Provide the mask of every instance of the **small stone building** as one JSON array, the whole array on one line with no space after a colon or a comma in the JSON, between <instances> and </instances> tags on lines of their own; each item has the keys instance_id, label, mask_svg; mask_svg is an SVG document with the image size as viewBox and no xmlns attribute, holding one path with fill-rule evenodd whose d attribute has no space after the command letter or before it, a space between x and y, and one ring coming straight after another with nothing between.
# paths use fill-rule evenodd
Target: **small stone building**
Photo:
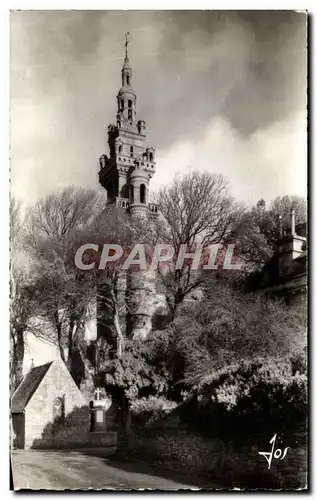
<instances>
[{"instance_id":1,"label":"small stone building","mask_svg":"<svg viewBox=\"0 0 317 500\"><path fill-rule=\"evenodd\" d=\"M30 369L12 396L11 407L13 448L57 448L79 446L89 441L90 415L88 403L76 385L63 360L59 359Z\"/></svg>"}]
</instances>

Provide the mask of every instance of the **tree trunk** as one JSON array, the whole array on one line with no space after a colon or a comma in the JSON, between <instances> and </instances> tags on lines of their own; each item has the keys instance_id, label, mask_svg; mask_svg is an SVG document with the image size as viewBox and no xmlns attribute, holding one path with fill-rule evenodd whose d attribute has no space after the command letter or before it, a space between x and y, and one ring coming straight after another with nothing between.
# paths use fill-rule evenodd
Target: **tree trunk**
<instances>
[{"instance_id":1,"label":"tree trunk","mask_svg":"<svg viewBox=\"0 0 317 500\"><path fill-rule=\"evenodd\" d=\"M67 364L66 361L64 350L62 344L62 328L61 323L59 319L58 311L55 311L54 315L54 319L57 332L57 336L58 344L60 355L65 364Z\"/></svg>"},{"instance_id":2,"label":"tree trunk","mask_svg":"<svg viewBox=\"0 0 317 500\"><path fill-rule=\"evenodd\" d=\"M120 419L121 423L119 430L119 434L120 446L125 447L131 447L134 442L134 434L132 424L131 413L128 400L124 394L121 401L121 415Z\"/></svg>"},{"instance_id":3,"label":"tree trunk","mask_svg":"<svg viewBox=\"0 0 317 500\"><path fill-rule=\"evenodd\" d=\"M74 322L75 321L71 320L69 325L68 336L68 347L67 366L69 371L71 372L72 363L73 353L73 338Z\"/></svg>"},{"instance_id":4,"label":"tree trunk","mask_svg":"<svg viewBox=\"0 0 317 500\"><path fill-rule=\"evenodd\" d=\"M124 349L124 338L120 325L119 318L118 309L116 308L114 316L114 325L116 330L117 338L117 356L120 357L121 357Z\"/></svg>"},{"instance_id":5,"label":"tree trunk","mask_svg":"<svg viewBox=\"0 0 317 500\"><path fill-rule=\"evenodd\" d=\"M14 340L12 343L12 359L10 373L10 379L11 383L10 392L12 395L20 383L23 377L23 364L25 347L24 344L24 331L19 330L14 332Z\"/></svg>"},{"instance_id":6,"label":"tree trunk","mask_svg":"<svg viewBox=\"0 0 317 500\"><path fill-rule=\"evenodd\" d=\"M61 358L67 366L67 363L63 347L61 347L63 346L59 344L59 350Z\"/></svg>"}]
</instances>

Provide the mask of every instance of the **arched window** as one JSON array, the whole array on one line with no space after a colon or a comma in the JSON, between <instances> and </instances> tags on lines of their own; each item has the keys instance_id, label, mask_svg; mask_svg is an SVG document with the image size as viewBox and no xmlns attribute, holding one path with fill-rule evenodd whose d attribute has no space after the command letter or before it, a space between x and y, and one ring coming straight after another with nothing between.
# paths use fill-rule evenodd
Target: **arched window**
<instances>
[{"instance_id":1,"label":"arched window","mask_svg":"<svg viewBox=\"0 0 317 500\"><path fill-rule=\"evenodd\" d=\"M121 109L124 109L124 101L125 100L121 99L121 104L120 105Z\"/></svg>"},{"instance_id":2,"label":"arched window","mask_svg":"<svg viewBox=\"0 0 317 500\"><path fill-rule=\"evenodd\" d=\"M64 421L65 416L65 412L64 397L56 397L53 402L53 420L56 421Z\"/></svg>"},{"instance_id":3,"label":"arched window","mask_svg":"<svg viewBox=\"0 0 317 500\"><path fill-rule=\"evenodd\" d=\"M127 75L127 85L130 85L130 75Z\"/></svg>"},{"instance_id":4,"label":"arched window","mask_svg":"<svg viewBox=\"0 0 317 500\"><path fill-rule=\"evenodd\" d=\"M140 203L145 203L146 188L144 184L141 184L140 187Z\"/></svg>"},{"instance_id":5,"label":"arched window","mask_svg":"<svg viewBox=\"0 0 317 500\"><path fill-rule=\"evenodd\" d=\"M131 185L131 196L130 194L131 198L131 203L134 203L134 187L135 186Z\"/></svg>"},{"instance_id":6,"label":"arched window","mask_svg":"<svg viewBox=\"0 0 317 500\"><path fill-rule=\"evenodd\" d=\"M133 157L133 146L130 146L130 156Z\"/></svg>"},{"instance_id":7,"label":"arched window","mask_svg":"<svg viewBox=\"0 0 317 500\"><path fill-rule=\"evenodd\" d=\"M128 112L128 119L131 120L132 120L132 109L129 109Z\"/></svg>"},{"instance_id":8,"label":"arched window","mask_svg":"<svg viewBox=\"0 0 317 500\"><path fill-rule=\"evenodd\" d=\"M149 154L149 159L152 163L153 159L153 154L151 151Z\"/></svg>"},{"instance_id":9,"label":"arched window","mask_svg":"<svg viewBox=\"0 0 317 500\"><path fill-rule=\"evenodd\" d=\"M129 189L127 184L124 184L121 188L120 194L121 198L125 198L125 199L129 198Z\"/></svg>"},{"instance_id":10,"label":"arched window","mask_svg":"<svg viewBox=\"0 0 317 500\"><path fill-rule=\"evenodd\" d=\"M130 98L128 101L128 108L131 109L132 109L132 101Z\"/></svg>"},{"instance_id":11,"label":"arched window","mask_svg":"<svg viewBox=\"0 0 317 500\"><path fill-rule=\"evenodd\" d=\"M122 151L122 145L119 145L119 153L123 152Z\"/></svg>"}]
</instances>

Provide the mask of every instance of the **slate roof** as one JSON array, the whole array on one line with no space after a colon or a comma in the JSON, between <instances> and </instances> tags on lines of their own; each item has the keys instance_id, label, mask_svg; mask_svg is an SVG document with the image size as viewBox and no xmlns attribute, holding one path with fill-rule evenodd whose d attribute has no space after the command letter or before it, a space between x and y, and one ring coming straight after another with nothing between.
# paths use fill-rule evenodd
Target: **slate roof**
<instances>
[{"instance_id":1,"label":"slate roof","mask_svg":"<svg viewBox=\"0 0 317 500\"><path fill-rule=\"evenodd\" d=\"M14 393L11 400L11 413L22 413L36 390L39 386L51 365L52 365L53 361L43 365L35 367L28 372L25 376L20 384Z\"/></svg>"}]
</instances>

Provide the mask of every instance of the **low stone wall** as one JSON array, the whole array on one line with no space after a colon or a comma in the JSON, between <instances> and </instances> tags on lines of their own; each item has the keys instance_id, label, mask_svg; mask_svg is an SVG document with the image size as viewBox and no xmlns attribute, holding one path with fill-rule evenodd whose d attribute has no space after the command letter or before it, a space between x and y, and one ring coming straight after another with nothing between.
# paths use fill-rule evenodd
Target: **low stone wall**
<instances>
[{"instance_id":1,"label":"low stone wall","mask_svg":"<svg viewBox=\"0 0 317 500\"><path fill-rule=\"evenodd\" d=\"M80 408L77 408L66 416L63 420L59 419L49 423L40 431L40 437L33 439L30 438L25 447L37 449L63 449L93 447L113 447L117 445L117 433L114 429L116 417L116 409L106 412L106 427L95 432L91 427L90 411L87 405Z\"/></svg>"},{"instance_id":2,"label":"low stone wall","mask_svg":"<svg viewBox=\"0 0 317 500\"><path fill-rule=\"evenodd\" d=\"M266 439L251 437L239 444L231 442L225 442L219 439L209 439L191 433L185 430L178 431L172 430L151 430L147 432L138 432L133 443L120 452L127 458L135 458L156 464L161 467L189 475L195 478L202 478L204 485L209 479L212 484L216 483L225 488L284 488L289 489L306 488L307 480L307 453L304 445L291 447L283 460L273 459L269 470L265 457L259 455L258 451L271 452L271 445L268 441L273 437L268 435ZM280 447L276 445L275 449Z\"/></svg>"},{"instance_id":3,"label":"low stone wall","mask_svg":"<svg viewBox=\"0 0 317 500\"><path fill-rule=\"evenodd\" d=\"M61 428L53 434L49 435L47 434L45 438L34 442L32 448L35 449L52 449L89 448L110 447L112 448L117 446L117 432L89 432L89 430L65 426L67 427Z\"/></svg>"},{"instance_id":4,"label":"low stone wall","mask_svg":"<svg viewBox=\"0 0 317 500\"><path fill-rule=\"evenodd\" d=\"M90 446L95 447L116 447L117 445L117 432L91 432L89 435L89 442Z\"/></svg>"},{"instance_id":5,"label":"low stone wall","mask_svg":"<svg viewBox=\"0 0 317 500\"><path fill-rule=\"evenodd\" d=\"M65 421L57 421L47 424L41 435L41 438L33 440L31 448L44 449L51 449L95 447L112 447L117 445L117 432L105 430L91 432L89 416L89 410L86 406L68 415Z\"/></svg>"}]
</instances>

